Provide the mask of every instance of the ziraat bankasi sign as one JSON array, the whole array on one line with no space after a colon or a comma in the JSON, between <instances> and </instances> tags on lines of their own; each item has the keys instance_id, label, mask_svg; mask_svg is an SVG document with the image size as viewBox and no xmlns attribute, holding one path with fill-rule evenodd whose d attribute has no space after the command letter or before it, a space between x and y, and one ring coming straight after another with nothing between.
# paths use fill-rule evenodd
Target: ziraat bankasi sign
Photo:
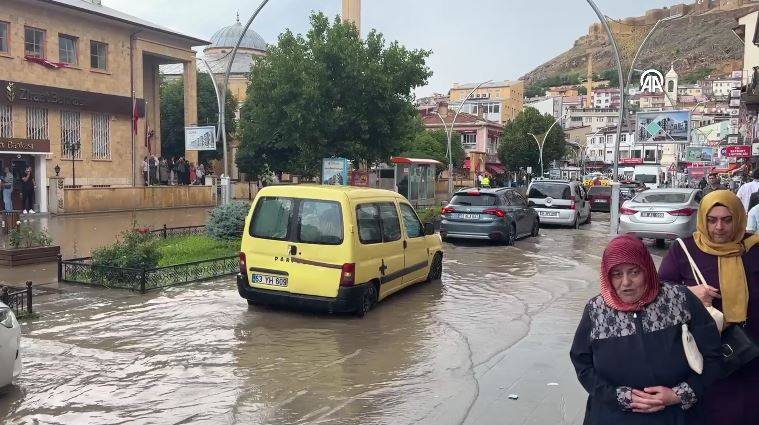
<instances>
[{"instance_id":1,"label":"ziraat bankasi sign","mask_svg":"<svg viewBox=\"0 0 759 425\"><path fill-rule=\"evenodd\" d=\"M91 111L111 114L132 116L134 112L132 98L128 96L122 96L37 85L12 81L0 80L0 104L21 104L27 106L50 107L57 107ZM136 98L136 108L137 116L141 118L145 116L145 100Z\"/></svg>"},{"instance_id":2,"label":"ziraat bankasi sign","mask_svg":"<svg viewBox=\"0 0 759 425\"><path fill-rule=\"evenodd\" d=\"M50 141L48 140L27 139L13 138L0 138L0 152L27 153L50 153Z\"/></svg>"}]
</instances>

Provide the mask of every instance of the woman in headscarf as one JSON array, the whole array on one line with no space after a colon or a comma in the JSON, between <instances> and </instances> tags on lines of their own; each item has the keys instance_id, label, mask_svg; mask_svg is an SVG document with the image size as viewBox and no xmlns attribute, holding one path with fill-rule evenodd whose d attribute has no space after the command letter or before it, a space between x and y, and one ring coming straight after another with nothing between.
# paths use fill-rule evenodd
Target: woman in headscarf
<instances>
[{"instance_id":1,"label":"woman in headscarf","mask_svg":"<svg viewBox=\"0 0 759 425\"><path fill-rule=\"evenodd\" d=\"M691 425L704 423L702 407L705 388L716 378L719 366L719 334L714 321L696 296L680 285L660 285L655 265L647 249L639 239L625 234L611 241L604 252L601 267L601 293L588 302L574 338L570 356L580 382L589 394L584 424L647 425L670 424ZM699 374L693 371L686 360L682 339L682 324L687 324L703 357L703 372Z\"/></svg>"},{"instance_id":2,"label":"woman in headscarf","mask_svg":"<svg viewBox=\"0 0 759 425\"><path fill-rule=\"evenodd\" d=\"M710 193L703 198L698 211L697 230L694 235L683 239L686 248L709 286L697 285L687 257L679 243L674 243L661 264L659 274L661 280L687 285L707 306L711 305L723 312L725 324L745 325L745 329L755 340L759 340L759 245L759 235L750 235L746 233L747 216L740 199L729 190L718 190ZM709 423L717 425L759 425L759 360L756 359L725 379L717 380L707 393L705 401Z\"/></svg>"}]
</instances>

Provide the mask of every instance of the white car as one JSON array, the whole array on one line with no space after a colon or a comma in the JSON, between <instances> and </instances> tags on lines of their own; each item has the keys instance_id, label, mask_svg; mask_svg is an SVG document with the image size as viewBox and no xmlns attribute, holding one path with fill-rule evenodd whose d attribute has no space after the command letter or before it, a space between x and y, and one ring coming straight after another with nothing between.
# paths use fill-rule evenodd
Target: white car
<instances>
[{"instance_id":1,"label":"white car","mask_svg":"<svg viewBox=\"0 0 759 425\"><path fill-rule=\"evenodd\" d=\"M5 304L0 301L0 388L4 387L10 384L14 378L18 377L21 371L21 361L19 353L20 341L20 326L12 310Z\"/></svg>"}]
</instances>

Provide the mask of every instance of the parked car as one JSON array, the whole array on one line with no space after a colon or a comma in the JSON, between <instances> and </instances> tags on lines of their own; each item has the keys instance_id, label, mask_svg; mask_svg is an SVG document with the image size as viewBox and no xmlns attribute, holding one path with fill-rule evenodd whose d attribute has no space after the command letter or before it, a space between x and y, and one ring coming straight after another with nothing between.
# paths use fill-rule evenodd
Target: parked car
<instances>
[{"instance_id":1,"label":"parked car","mask_svg":"<svg viewBox=\"0 0 759 425\"><path fill-rule=\"evenodd\" d=\"M590 186L588 189L588 200L590 204L591 211L596 211L609 212L610 210L612 189L611 186Z\"/></svg>"},{"instance_id":2,"label":"parked car","mask_svg":"<svg viewBox=\"0 0 759 425\"><path fill-rule=\"evenodd\" d=\"M0 301L0 388L4 387L11 384L13 379L19 376L21 369L21 361L19 352L20 342L20 326L12 310L5 304Z\"/></svg>"},{"instance_id":3,"label":"parked car","mask_svg":"<svg viewBox=\"0 0 759 425\"><path fill-rule=\"evenodd\" d=\"M670 188L666 189L651 189L636 195L632 200L625 202L620 211L620 222L618 234L632 233L639 237L655 239L658 245L663 245L665 240L671 240L689 236L695 232L699 205L703 196L701 191L697 189L679 188Z\"/></svg>"},{"instance_id":4,"label":"parked car","mask_svg":"<svg viewBox=\"0 0 759 425\"><path fill-rule=\"evenodd\" d=\"M250 303L312 308L333 312L354 312L362 317L380 300L401 289L420 282L439 279L442 272L442 242L431 223L423 225L412 207L404 197L392 191L338 186L297 185L299 186L267 186L257 194L246 220L240 255L240 272L237 277L238 293Z\"/></svg>"},{"instance_id":5,"label":"parked car","mask_svg":"<svg viewBox=\"0 0 759 425\"><path fill-rule=\"evenodd\" d=\"M529 236L537 236L539 231L539 218L536 211L528 205L527 200L517 190L508 188L498 188L494 189L468 189L456 192L450 202L442 211L440 233L444 239L454 238L492 240L502 242L508 245L513 245L518 238Z\"/></svg>"},{"instance_id":6,"label":"parked car","mask_svg":"<svg viewBox=\"0 0 759 425\"><path fill-rule=\"evenodd\" d=\"M536 179L531 182L528 188L527 196L529 200L529 205L535 208L542 224L551 224L571 226L578 229L581 224L591 222L590 204L587 200L587 196L583 187L579 182L566 180Z\"/></svg>"}]
</instances>

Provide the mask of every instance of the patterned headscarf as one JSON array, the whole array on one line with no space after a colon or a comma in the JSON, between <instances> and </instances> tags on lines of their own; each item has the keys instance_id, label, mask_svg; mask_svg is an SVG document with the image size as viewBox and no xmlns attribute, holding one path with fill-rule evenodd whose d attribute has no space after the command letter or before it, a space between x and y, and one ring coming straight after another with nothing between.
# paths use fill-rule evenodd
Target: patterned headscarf
<instances>
[{"instance_id":1,"label":"patterned headscarf","mask_svg":"<svg viewBox=\"0 0 759 425\"><path fill-rule=\"evenodd\" d=\"M623 235L612 240L607 246L602 257L601 272L601 294L606 304L613 309L624 312L639 311L655 300L659 293L661 285L656 271L656 267L649 252L641 240L631 235ZM641 299L633 304L624 303L619 297L611 282L610 274L613 268L622 264L630 264L638 266L645 276L646 289Z\"/></svg>"}]
</instances>

